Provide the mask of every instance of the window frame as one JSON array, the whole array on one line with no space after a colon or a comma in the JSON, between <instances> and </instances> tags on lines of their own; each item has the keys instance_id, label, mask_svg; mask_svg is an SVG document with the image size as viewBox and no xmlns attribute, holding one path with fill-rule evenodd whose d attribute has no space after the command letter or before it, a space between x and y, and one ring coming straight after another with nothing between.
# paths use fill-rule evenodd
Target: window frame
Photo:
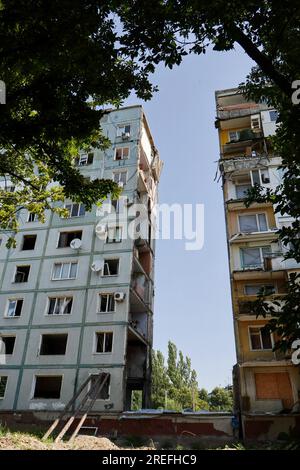
<instances>
[{"instance_id":1,"label":"window frame","mask_svg":"<svg viewBox=\"0 0 300 470\"><path fill-rule=\"evenodd\" d=\"M110 244L121 243L122 241L123 227L120 225L116 225L118 226L114 226L108 227L107 232L105 243ZM119 239L115 236L114 238L109 238L109 232L111 231L114 230L114 234L116 235L118 230L119 235Z\"/></svg>"},{"instance_id":2,"label":"window frame","mask_svg":"<svg viewBox=\"0 0 300 470\"><path fill-rule=\"evenodd\" d=\"M238 229L240 233L260 233L267 232L270 230L269 227L267 213L265 212L259 212L261 213L238 214ZM241 229L240 218L243 217L248 217L251 216L256 218L256 223L258 230L250 232L243 232ZM262 214L265 218L265 219L267 230L260 230L260 225L259 216L261 216Z\"/></svg>"},{"instance_id":3,"label":"window frame","mask_svg":"<svg viewBox=\"0 0 300 470\"><path fill-rule=\"evenodd\" d=\"M113 353L114 347L114 332L112 331L96 331L94 335L94 349L93 354L98 355L108 355ZM112 335L111 344L111 351L104 351L106 350L101 351L97 351L98 341L98 336L103 334L104 335L103 342L104 349L105 349L105 345L106 337L107 334Z\"/></svg>"},{"instance_id":4,"label":"window frame","mask_svg":"<svg viewBox=\"0 0 300 470\"><path fill-rule=\"evenodd\" d=\"M117 161L129 160L130 156L130 147L128 146L118 146L115 148L114 155L114 160ZM122 156L121 158L117 158L117 152L121 150ZM128 156L124 157L124 152L125 148L128 152Z\"/></svg>"},{"instance_id":5,"label":"window frame","mask_svg":"<svg viewBox=\"0 0 300 470\"><path fill-rule=\"evenodd\" d=\"M52 269L51 278L51 280L55 281L60 280L73 280L77 278L78 270L78 261L74 262L73 261L69 261L67 262L54 262ZM60 273L62 274L64 264L69 264L69 277L67 277L61 278L63 277L56 278L54 277L55 267L57 265L61 265ZM70 277L71 268L72 264L76 264L76 274L74 277Z\"/></svg>"},{"instance_id":6,"label":"window frame","mask_svg":"<svg viewBox=\"0 0 300 470\"><path fill-rule=\"evenodd\" d=\"M272 253L272 249L271 245L266 245L264 246L256 246L240 247L240 257L241 267L243 270L248 269L249 269L250 266L256 266L256 265L244 265L243 260L243 250L246 249L258 249L260 253L260 265L257 265L257 267L258 268L251 268L253 269L262 268L263 266L264 261L263 250L265 248L270 248L270 254Z\"/></svg>"},{"instance_id":7,"label":"window frame","mask_svg":"<svg viewBox=\"0 0 300 470\"><path fill-rule=\"evenodd\" d=\"M73 296L62 296L52 297L48 296L47 298L46 309L44 315L48 317L67 316L68 316L72 315L73 307L73 300L74 300ZM55 303L54 310L55 311L57 304L58 299L72 299L71 310L70 308L70 313L54 313L50 314L49 312L51 301L51 300L55 299Z\"/></svg>"},{"instance_id":8,"label":"window frame","mask_svg":"<svg viewBox=\"0 0 300 470\"><path fill-rule=\"evenodd\" d=\"M8 298L7 300L7 304L5 309L4 318L20 318L21 316L22 309L24 304L24 298ZM11 316L9 315L8 314L10 302L16 302L16 304L14 310L14 315ZM20 311L20 315L15 315L16 310L18 301L22 301L22 305Z\"/></svg>"},{"instance_id":9,"label":"window frame","mask_svg":"<svg viewBox=\"0 0 300 470\"><path fill-rule=\"evenodd\" d=\"M109 258L105 259L104 257L104 261L102 273L102 277L115 277L119 275L120 271L120 258ZM118 269L116 274L104 274L105 269L105 265L106 265L108 261L118 261Z\"/></svg>"},{"instance_id":10,"label":"window frame","mask_svg":"<svg viewBox=\"0 0 300 470\"><path fill-rule=\"evenodd\" d=\"M112 178L115 183L117 184L121 183L125 186L126 185L128 181L127 176L128 178L128 174L127 170L114 170L112 173L113 178ZM125 174L125 182L122 181L120 177L118 177L118 181L116 181L115 176L118 175L123 175L121 174Z\"/></svg>"},{"instance_id":11,"label":"window frame","mask_svg":"<svg viewBox=\"0 0 300 470\"><path fill-rule=\"evenodd\" d=\"M269 352L267 351L273 351L274 343L273 333L268 334L270 335L271 344L271 348L263 348L263 343L261 329L262 329L264 325L262 326L252 325L248 325L248 329L249 347L250 352L263 351ZM259 329L260 344L262 347L258 349L253 349L251 339L251 331L250 333L251 328Z\"/></svg>"},{"instance_id":12,"label":"window frame","mask_svg":"<svg viewBox=\"0 0 300 470\"><path fill-rule=\"evenodd\" d=\"M85 205L81 203L76 203L70 202L72 203L65 203L64 205L64 209L66 209L69 211L69 215L65 217L62 218L66 219L70 219L74 218L85 217L86 212ZM77 215L72 215L73 207L77 205L78 207ZM82 206L84 209L84 213L82 214L80 214ZM67 206L71 206L69 210Z\"/></svg>"},{"instance_id":13,"label":"window frame","mask_svg":"<svg viewBox=\"0 0 300 470\"><path fill-rule=\"evenodd\" d=\"M117 129L116 136L118 137L122 137L124 133L125 134L128 133L130 137L131 135L131 125L129 124L123 123L125 124L119 124L117 125ZM126 131L126 128L129 128L129 131Z\"/></svg>"},{"instance_id":14,"label":"window frame","mask_svg":"<svg viewBox=\"0 0 300 470\"><path fill-rule=\"evenodd\" d=\"M12 281L13 283L20 284L24 283L29 282L29 278L31 269L31 265L27 265L27 264L25 265L17 265L15 266L15 270ZM28 273L28 277L26 281L16 281L16 279L18 268L22 268L23 267L29 267Z\"/></svg>"},{"instance_id":15,"label":"window frame","mask_svg":"<svg viewBox=\"0 0 300 470\"><path fill-rule=\"evenodd\" d=\"M116 302L114 298L115 292L100 292L102 293L98 293L97 302L97 313L100 314L106 314L115 313L116 311ZM101 297L103 296L112 296L113 300L113 302L114 310L109 310L101 311ZM109 304L109 299L107 299L106 302L106 308Z\"/></svg>"},{"instance_id":16,"label":"window frame","mask_svg":"<svg viewBox=\"0 0 300 470\"><path fill-rule=\"evenodd\" d=\"M263 288L268 287L266 286L271 286L271 284L267 284L262 283L258 284L245 284L243 290L245 296L257 296L257 294L247 294L246 289L246 287L252 287L256 286L261 288L257 289L260 290ZM274 295L279 292L278 291L277 285L275 283L272 285L274 289L274 292L266 295Z\"/></svg>"},{"instance_id":17,"label":"window frame","mask_svg":"<svg viewBox=\"0 0 300 470\"><path fill-rule=\"evenodd\" d=\"M38 215L32 212L28 211L26 222L27 223L31 223L38 222ZM29 220L32 215L34 217L33 220Z\"/></svg>"}]
</instances>

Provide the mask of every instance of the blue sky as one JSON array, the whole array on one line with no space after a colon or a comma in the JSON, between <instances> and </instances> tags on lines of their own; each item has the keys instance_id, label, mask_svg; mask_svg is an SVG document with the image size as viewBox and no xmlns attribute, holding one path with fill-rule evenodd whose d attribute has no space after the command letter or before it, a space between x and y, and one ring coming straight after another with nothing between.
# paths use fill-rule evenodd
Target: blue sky
<instances>
[{"instance_id":1,"label":"blue sky","mask_svg":"<svg viewBox=\"0 0 300 470\"><path fill-rule=\"evenodd\" d=\"M203 250L197 251L186 251L183 240L161 240L157 241L155 276L156 287L154 325L154 348L166 353L168 340L172 340L184 354L191 357L193 367L197 370L199 386L209 389L219 385L224 386L231 382L231 373L235 358L225 227L221 184L214 181L219 153L217 131L214 126L215 114L215 90L234 87L244 80L253 63L241 50L223 53L210 51L205 56L188 56L180 66L170 70L160 65L153 77L153 82L159 86L159 90L151 101L144 103L132 96L124 104L143 104L157 148L164 163L159 192L160 203L203 203L205 207L205 238Z\"/></svg>"}]
</instances>

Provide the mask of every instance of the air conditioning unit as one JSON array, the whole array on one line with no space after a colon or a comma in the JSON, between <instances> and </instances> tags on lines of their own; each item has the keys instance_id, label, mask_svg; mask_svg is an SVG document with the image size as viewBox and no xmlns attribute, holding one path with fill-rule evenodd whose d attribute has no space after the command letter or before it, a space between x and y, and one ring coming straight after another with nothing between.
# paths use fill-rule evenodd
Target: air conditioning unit
<instances>
[{"instance_id":1,"label":"air conditioning unit","mask_svg":"<svg viewBox=\"0 0 300 470\"><path fill-rule=\"evenodd\" d=\"M123 292L116 292L114 295L114 299L115 301L119 301L119 302L124 300L125 298L125 293Z\"/></svg>"},{"instance_id":2,"label":"air conditioning unit","mask_svg":"<svg viewBox=\"0 0 300 470\"><path fill-rule=\"evenodd\" d=\"M77 238L74 238L70 243L70 248L75 249L73 250L77 250L81 248L82 243L81 239Z\"/></svg>"},{"instance_id":3,"label":"air conditioning unit","mask_svg":"<svg viewBox=\"0 0 300 470\"><path fill-rule=\"evenodd\" d=\"M92 263L91 268L91 270L94 272L98 272L103 270L104 265L104 261L102 260L96 260Z\"/></svg>"},{"instance_id":4,"label":"air conditioning unit","mask_svg":"<svg viewBox=\"0 0 300 470\"><path fill-rule=\"evenodd\" d=\"M122 135L122 139L125 140L129 139L130 135L130 133L128 132L123 132Z\"/></svg>"},{"instance_id":5,"label":"air conditioning unit","mask_svg":"<svg viewBox=\"0 0 300 470\"><path fill-rule=\"evenodd\" d=\"M95 229L96 235L101 239L105 239L107 234L107 226L103 224L97 224L97 225Z\"/></svg>"}]
</instances>

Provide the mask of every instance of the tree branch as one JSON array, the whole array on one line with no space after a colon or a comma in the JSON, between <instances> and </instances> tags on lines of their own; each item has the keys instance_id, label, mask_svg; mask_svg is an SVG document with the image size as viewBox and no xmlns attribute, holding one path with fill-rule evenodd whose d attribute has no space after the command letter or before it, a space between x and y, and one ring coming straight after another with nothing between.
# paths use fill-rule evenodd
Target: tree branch
<instances>
[{"instance_id":1,"label":"tree branch","mask_svg":"<svg viewBox=\"0 0 300 470\"><path fill-rule=\"evenodd\" d=\"M227 26L232 30L234 39L244 50L257 64L261 69L279 88L284 94L290 97L292 93L292 89L291 84L287 78L279 72L275 68L271 60L263 53L258 49L252 41L239 27L234 24L231 24Z\"/></svg>"}]
</instances>

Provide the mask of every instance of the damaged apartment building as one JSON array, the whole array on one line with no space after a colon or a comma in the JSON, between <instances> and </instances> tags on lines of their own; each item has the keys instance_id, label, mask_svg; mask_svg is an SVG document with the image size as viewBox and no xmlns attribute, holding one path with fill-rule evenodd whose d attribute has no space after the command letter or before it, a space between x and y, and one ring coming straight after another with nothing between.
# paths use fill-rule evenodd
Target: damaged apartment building
<instances>
[{"instance_id":1,"label":"damaged apartment building","mask_svg":"<svg viewBox=\"0 0 300 470\"><path fill-rule=\"evenodd\" d=\"M101 120L102 131L111 140L111 147L104 151L97 149L87 154L81 152L76 163L84 176L91 178L112 178L122 189L120 200L108 202L100 208L95 206L88 212L83 205L66 200L64 206L68 212L68 217L60 217L50 211L46 214L46 223L41 223L35 215L22 210L19 214L20 229L16 236L16 248L6 249L5 234L0 235L0 278L1 282L0 303L0 332L2 343L0 370L0 410L7 411L61 410L69 402L86 378L104 372L108 377L94 404L94 410L120 412L131 408L132 392L138 390L142 398L142 407L149 407L150 396L151 352L152 345L154 280L154 242L155 220L152 216L162 164L152 138L142 106L130 106L107 112ZM140 233L135 237L125 236L127 223L136 219L129 210L136 204L142 204L147 214L146 222L135 228Z\"/></svg>"},{"instance_id":2,"label":"damaged apartment building","mask_svg":"<svg viewBox=\"0 0 300 470\"><path fill-rule=\"evenodd\" d=\"M245 413L257 413L280 412L284 410L292 410L300 396L300 380L299 369L291 361L291 356L278 351L273 353L274 336L261 329L269 319L252 313L251 304L263 287L269 301L280 300L286 292L286 286L290 273L299 272L300 266L294 259L284 259L285 248L278 239L277 230L292 223L292 219L288 215L283 216L275 212L272 203L254 203L249 207L245 208L244 199L248 189L257 184L264 188L274 189L282 181L281 159L272 149L270 138L276 132L277 110L268 108L266 104L247 101L238 89L216 91L217 118L216 125L219 134L220 154L219 166L222 177L229 259L237 364L234 369L234 380L237 408Z\"/></svg>"}]
</instances>

